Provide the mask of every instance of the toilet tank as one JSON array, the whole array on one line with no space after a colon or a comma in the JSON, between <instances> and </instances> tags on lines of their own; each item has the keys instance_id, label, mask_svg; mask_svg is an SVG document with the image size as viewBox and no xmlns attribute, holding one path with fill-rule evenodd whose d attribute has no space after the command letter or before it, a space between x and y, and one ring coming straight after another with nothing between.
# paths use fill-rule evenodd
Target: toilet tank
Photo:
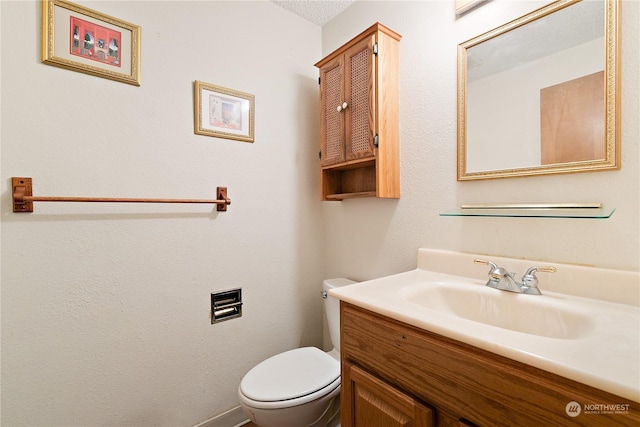
<instances>
[{"instance_id":1,"label":"toilet tank","mask_svg":"<svg viewBox=\"0 0 640 427\"><path fill-rule=\"evenodd\" d=\"M340 301L333 297L327 295L328 291L334 288L353 284L357 282L344 278L336 278L334 279L327 279L323 281L323 290L322 294L324 299L324 309L326 316L331 342L335 349L340 350Z\"/></svg>"}]
</instances>

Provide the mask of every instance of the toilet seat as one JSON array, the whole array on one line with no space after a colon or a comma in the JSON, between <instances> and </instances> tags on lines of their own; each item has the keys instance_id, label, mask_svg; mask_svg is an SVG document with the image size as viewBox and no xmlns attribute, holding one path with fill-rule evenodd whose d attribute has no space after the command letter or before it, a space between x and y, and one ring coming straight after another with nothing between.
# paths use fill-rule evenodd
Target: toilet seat
<instances>
[{"instance_id":1,"label":"toilet seat","mask_svg":"<svg viewBox=\"0 0 640 427\"><path fill-rule=\"evenodd\" d=\"M315 347L306 347L292 350L275 355L257 365L246 374L239 387L241 396L247 405L258 408L280 408L300 405L317 399L340 388L340 364L335 358Z\"/></svg>"}]
</instances>

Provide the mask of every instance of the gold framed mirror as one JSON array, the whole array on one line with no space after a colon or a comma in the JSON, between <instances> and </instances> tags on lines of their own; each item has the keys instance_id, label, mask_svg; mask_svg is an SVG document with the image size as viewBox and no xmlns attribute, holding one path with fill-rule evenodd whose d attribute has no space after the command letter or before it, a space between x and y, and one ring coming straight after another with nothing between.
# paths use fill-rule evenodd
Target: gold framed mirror
<instances>
[{"instance_id":1,"label":"gold framed mirror","mask_svg":"<svg viewBox=\"0 0 640 427\"><path fill-rule=\"evenodd\" d=\"M458 181L617 169L620 167L620 0L559 0L458 45L458 74L457 177Z\"/></svg>"}]
</instances>

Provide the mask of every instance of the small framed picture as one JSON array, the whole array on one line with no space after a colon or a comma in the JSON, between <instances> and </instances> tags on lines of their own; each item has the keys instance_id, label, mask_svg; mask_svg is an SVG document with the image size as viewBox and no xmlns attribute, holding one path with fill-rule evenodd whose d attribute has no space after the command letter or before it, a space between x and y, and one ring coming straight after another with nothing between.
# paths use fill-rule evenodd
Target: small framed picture
<instances>
[{"instance_id":1,"label":"small framed picture","mask_svg":"<svg viewBox=\"0 0 640 427\"><path fill-rule=\"evenodd\" d=\"M254 142L254 95L249 94L197 81L195 81L195 134L224 138L248 142Z\"/></svg>"},{"instance_id":2,"label":"small framed picture","mask_svg":"<svg viewBox=\"0 0 640 427\"><path fill-rule=\"evenodd\" d=\"M140 86L140 42L141 30L139 26L132 24L64 0L43 0L42 5L42 59L43 63L125 83Z\"/></svg>"}]
</instances>

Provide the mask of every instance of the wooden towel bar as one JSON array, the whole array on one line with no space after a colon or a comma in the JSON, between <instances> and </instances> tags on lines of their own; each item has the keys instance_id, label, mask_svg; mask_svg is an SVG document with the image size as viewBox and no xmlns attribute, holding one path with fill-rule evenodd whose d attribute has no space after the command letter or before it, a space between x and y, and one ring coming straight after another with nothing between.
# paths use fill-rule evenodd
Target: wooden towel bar
<instances>
[{"instance_id":1,"label":"wooden towel bar","mask_svg":"<svg viewBox=\"0 0 640 427\"><path fill-rule=\"evenodd\" d=\"M112 198L90 197L62 197L40 196L33 196L32 189L32 178L24 177L12 177L12 183L13 205L13 212L33 212L33 202L86 202L121 203L186 203L217 204L217 211L227 211L227 206L231 204L231 200L227 196L227 187L217 187L216 194L217 199L176 199L154 198Z\"/></svg>"}]
</instances>

